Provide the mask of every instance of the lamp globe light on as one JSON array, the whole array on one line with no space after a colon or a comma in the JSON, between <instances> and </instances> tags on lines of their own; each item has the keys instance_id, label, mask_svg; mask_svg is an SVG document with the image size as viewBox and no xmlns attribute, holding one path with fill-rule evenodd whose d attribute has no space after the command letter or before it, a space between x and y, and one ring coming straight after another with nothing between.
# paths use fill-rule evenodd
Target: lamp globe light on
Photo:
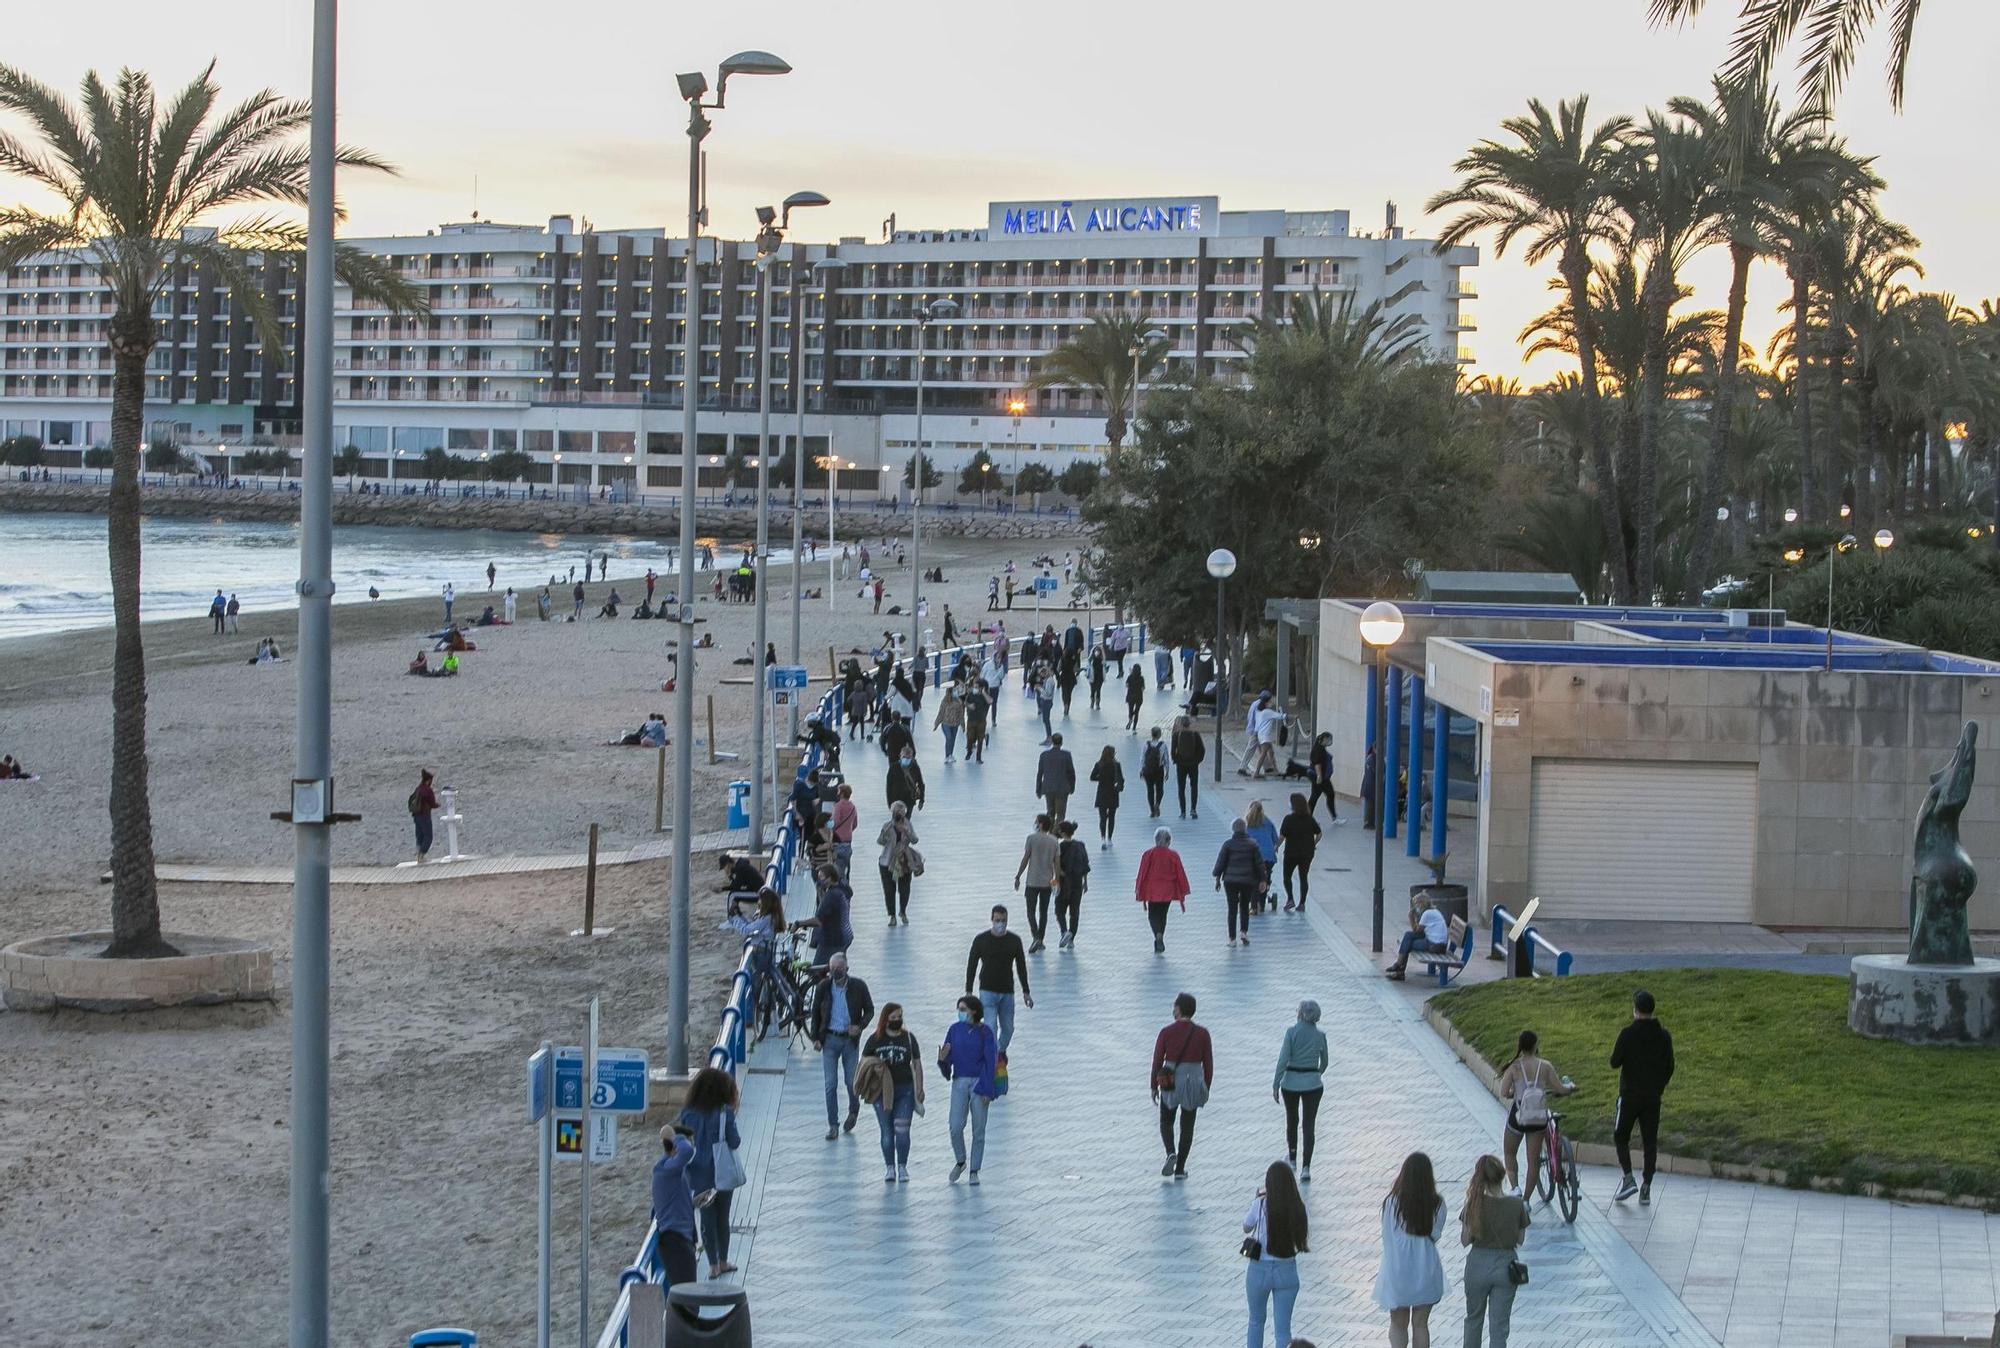
<instances>
[{"instance_id":1,"label":"lamp globe light on","mask_svg":"<svg viewBox=\"0 0 2000 1348\"><path fill-rule=\"evenodd\" d=\"M1387 601L1377 601L1370 604L1364 611L1359 623L1360 633L1366 643L1378 648L1386 648L1401 639L1405 628L1404 616L1396 605Z\"/></svg>"}]
</instances>

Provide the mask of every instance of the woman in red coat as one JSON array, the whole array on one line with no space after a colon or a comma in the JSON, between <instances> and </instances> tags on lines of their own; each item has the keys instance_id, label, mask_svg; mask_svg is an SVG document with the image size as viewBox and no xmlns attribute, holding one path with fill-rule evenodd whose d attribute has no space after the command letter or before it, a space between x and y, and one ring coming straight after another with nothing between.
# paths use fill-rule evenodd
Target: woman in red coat
<instances>
[{"instance_id":1,"label":"woman in red coat","mask_svg":"<svg viewBox=\"0 0 2000 1348\"><path fill-rule=\"evenodd\" d=\"M1143 853L1137 874L1135 899L1147 907L1147 915L1154 934L1155 953L1164 953L1164 936L1168 906L1179 902L1184 910L1190 886L1180 858L1172 848L1170 831L1163 827L1155 831L1155 845Z\"/></svg>"}]
</instances>

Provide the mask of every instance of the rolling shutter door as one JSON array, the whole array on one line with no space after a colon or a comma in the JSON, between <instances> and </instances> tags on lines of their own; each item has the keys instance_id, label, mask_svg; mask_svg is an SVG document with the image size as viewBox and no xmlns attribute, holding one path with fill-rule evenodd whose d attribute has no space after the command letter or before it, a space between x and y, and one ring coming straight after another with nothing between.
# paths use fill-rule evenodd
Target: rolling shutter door
<instances>
[{"instance_id":1,"label":"rolling shutter door","mask_svg":"<svg viewBox=\"0 0 2000 1348\"><path fill-rule=\"evenodd\" d=\"M1529 856L1530 895L1540 898L1545 917L1751 922L1757 804L1755 764L1538 759L1533 764Z\"/></svg>"}]
</instances>

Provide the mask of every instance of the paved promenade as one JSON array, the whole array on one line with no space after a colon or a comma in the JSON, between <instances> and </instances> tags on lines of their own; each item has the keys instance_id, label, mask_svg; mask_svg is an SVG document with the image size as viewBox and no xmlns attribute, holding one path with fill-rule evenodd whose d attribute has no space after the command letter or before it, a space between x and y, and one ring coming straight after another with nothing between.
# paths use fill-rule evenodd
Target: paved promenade
<instances>
[{"instance_id":1,"label":"paved promenade","mask_svg":"<svg viewBox=\"0 0 2000 1348\"><path fill-rule=\"evenodd\" d=\"M929 872L915 883L909 927L888 928L872 863L886 764L871 744L846 750L863 822L856 848L853 966L880 1003L901 1001L928 1065L928 1113L915 1121L909 1185L885 1185L872 1113L850 1134L826 1143L819 1056L769 1043L756 1052L748 1085L759 1136L748 1150L762 1173L734 1216L760 1345L821 1345L831 1342L1186 1348L1242 1343L1245 1313L1239 1223L1268 1163L1284 1155L1283 1111L1270 1097L1277 1047L1301 997L1318 1000L1333 1053L1308 1199L1313 1231L1292 1331L1322 1347L1386 1343L1386 1319L1369 1298L1379 1252L1378 1207L1406 1151L1430 1152L1453 1216L1443 1245L1449 1289L1432 1322L1437 1343L1457 1343L1462 1316L1456 1217L1472 1160L1498 1143L1500 1108L1421 1021L1416 991L1383 981L1365 950L1341 930L1367 892L1369 835L1356 822L1329 832L1315 867L1313 911L1255 918L1250 948L1225 946L1223 901L1206 878L1229 821L1250 795L1234 773L1197 822L1177 819L1171 785L1163 814L1196 887L1186 913L1174 912L1160 957L1130 891L1139 855L1152 841L1133 738L1107 684L1105 712L1087 713L1084 689L1064 730L1083 778L1104 743L1116 745L1130 784L1112 850L1098 850L1087 782L1072 801L1095 864L1076 948L1029 957L1036 1007L1018 1009L1009 1095L993 1107L981 1188L949 1184L948 1091L936 1078L933 1055L962 989L967 946L998 899L1026 940L1025 902L1010 887L1021 841L1038 806L1031 792L1040 732L1012 687L984 765L945 764L937 735L918 733L930 801L916 821ZM1886 1348L1890 1332L1989 1325L2000 1275L2000 1222L1981 1215L1664 1177L1651 1210L1609 1204L1612 1175L1588 1171L1585 1211L1574 1228L1539 1207L1523 1254L1534 1279L1517 1304L1513 1342L1523 1348L1629 1345ZM1200 1116L1186 1181L1161 1179L1157 1114L1146 1093L1150 1049L1180 990L1193 992L1216 1045L1215 1096ZM1171 718L1171 695L1155 695L1141 725ZM1403 858L1392 853L1391 893L1407 893ZM1266 808L1283 809L1284 784L1261 783Z\"/></svg>"}]
</instances>

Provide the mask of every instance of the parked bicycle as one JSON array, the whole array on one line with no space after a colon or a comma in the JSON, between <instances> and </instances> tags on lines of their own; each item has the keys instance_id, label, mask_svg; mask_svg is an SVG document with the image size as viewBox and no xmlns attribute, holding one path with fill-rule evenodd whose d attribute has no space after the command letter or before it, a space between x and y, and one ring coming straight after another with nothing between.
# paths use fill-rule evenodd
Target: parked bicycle
<instances>
[{"instance_id":1,"label":"parked bicycle","mask_svg":"<svg viewBox=\"0 0 2000 1348\"><path fill-rule=\"evenodd\" d=\"M788 1038L805 1035L815 994L814 970L809 945L810 928L794 924L774 950L770 976L761 979L752 1018L752 1043L761 1043L774 1025Z\"/></svg>"}]
</instances>

